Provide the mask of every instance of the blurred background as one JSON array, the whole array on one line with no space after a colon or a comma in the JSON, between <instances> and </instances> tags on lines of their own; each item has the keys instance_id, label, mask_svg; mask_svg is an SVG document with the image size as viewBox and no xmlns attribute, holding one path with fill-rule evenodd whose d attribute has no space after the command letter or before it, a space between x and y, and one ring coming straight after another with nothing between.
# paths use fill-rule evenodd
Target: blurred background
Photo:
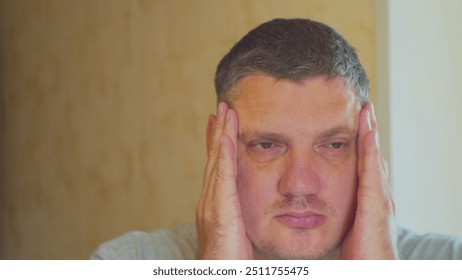
<instances>
[{"instance_id":1,"label":"blurred background","mask_svg":"<svg viewBox=\"0 0 462 280\"><path fill-rule=\"evenodd\" d=\"M462 70L462 35L458 29L462 24L462 0L389 0L249 0L143 0L135 1L113 0L0 0L0 259L86 259L100 243L131 230L151 230L161 227L170 227L194 220L196 202L201 192L203 171L206 161L205 132L208 115L216 110L213 80L216 65L233 44L258 24L276 17L306 17L327 23L344 35L357 50L371 81L372 95L379 117L383 150L389 161L400 224L420 232L431 231L462 235L462 224L457 220L462 194L459 170L462 165L461 130L462 111L457 108L462 102L459 86Z\"/></svg>"}]
</instances>

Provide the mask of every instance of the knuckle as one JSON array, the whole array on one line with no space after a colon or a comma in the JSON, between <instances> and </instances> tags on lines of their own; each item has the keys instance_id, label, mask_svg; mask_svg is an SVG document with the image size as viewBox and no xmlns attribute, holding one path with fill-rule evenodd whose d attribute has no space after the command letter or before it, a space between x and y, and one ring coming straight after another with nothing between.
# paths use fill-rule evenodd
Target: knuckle
<instances>
[{"instance_id":1,"label":"knuckle","mask_svg":"<svg viewBox=\"0 0 462 280\"><path fill-rule=\"evenodd\" d=\"M219 168L217 168L216 177L218 182L220 182L224 181L227 177L227 173L222 166L219 166Z\"/></svg>"},{"instance_id":2,"label":"knuckle","mask_svg":"<svg viewBox=\"0 0 462 280\"><path fill-rule=\"evenodd\" d=\"M213 159L217 157L217 150L216 148L212 148L210 151L209 156L209 162L212 161L213 161Z\"/></svg>"}]
</instances>

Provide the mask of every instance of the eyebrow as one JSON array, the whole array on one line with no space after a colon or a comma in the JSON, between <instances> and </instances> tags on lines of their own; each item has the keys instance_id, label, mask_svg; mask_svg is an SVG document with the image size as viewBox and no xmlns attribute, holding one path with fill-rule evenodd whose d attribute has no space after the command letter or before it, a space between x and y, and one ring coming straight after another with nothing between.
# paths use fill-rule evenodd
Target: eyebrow
<instances>
[{"instance_id":1,"label":"eyebrow","mask_svg":"<svg viewBox=\"0 0 462 280\"><path fill-rule=\"evenodd\" d=\"M255 138L264 139L270 141L287 141L287 138L283 135L276 133L266 132L254 131L252 132L241 132L243 133L239 134L239 138L245 141L247 141L250 137L250 139Z\"/></svg>"},{"instance_id":2,"label":"eyebrow","mask_svg":"<svg viewBox=\"0 0 462 280\"><path fill-rule=\"evenodd\" d=\"M320 139L328 138L341 134L348 134L352 136L354 136L357 134L357 130L351 127L345 126L340 126L328 130L321 133L317 138L322 138Z\"/></svg>"}]
</instances>

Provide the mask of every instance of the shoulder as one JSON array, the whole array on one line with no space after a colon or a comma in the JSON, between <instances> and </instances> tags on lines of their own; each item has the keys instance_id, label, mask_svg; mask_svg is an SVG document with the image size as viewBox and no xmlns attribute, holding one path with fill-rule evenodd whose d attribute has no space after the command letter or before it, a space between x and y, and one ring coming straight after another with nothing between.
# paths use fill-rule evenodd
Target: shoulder
<instances>
[{"instance_id":1,"label":"shoulder","mask_svg":"<svg viewBox=\"0 0 462 280\"><path fill-rule=\"evenodd\" d=\"M406 229L399 229L399 240L398 242L399 252L401 259L428 259L439 260L462 259L462 238L458 237L439 234L416 234Z\"/></svg>"},{"instance_id":2,"label":"shoulder","mask_svg":"<svg viewBox=\"0 0 462 280\"><path fill-rule=\"evenodd\" d=\"M180 226L176 228L165 228L150 232L135 231L127 233L110 241L101 244L95 252L91 256L92 259L160 259L172 260L185 259L197 259L198 250L196 226L192 223Z\"/></svg>"}]
</instances>

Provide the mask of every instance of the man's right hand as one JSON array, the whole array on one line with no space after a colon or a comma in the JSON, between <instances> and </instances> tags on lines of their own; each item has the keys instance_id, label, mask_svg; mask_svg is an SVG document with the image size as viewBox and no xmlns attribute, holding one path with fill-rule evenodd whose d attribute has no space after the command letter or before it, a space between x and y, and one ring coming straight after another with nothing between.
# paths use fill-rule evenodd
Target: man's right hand
<instances>
[{"instance_id":1,"label":"man's right hand","mask_svg":"<svg viewBox=\"0 0 462 280\"><path fill-rule=\"evenodd\" d=\"M238 121L236 112L228 107L225 103L219 103L216 117L212 116L209 121L208 140L208 160L205 172L203 189L198 204L196 215L200 254L200 259L253 259L253 252L252 245L247 236L243 220L236 183L237 169L236 157L237 151Z\"/></svg>"}]
</instances>

